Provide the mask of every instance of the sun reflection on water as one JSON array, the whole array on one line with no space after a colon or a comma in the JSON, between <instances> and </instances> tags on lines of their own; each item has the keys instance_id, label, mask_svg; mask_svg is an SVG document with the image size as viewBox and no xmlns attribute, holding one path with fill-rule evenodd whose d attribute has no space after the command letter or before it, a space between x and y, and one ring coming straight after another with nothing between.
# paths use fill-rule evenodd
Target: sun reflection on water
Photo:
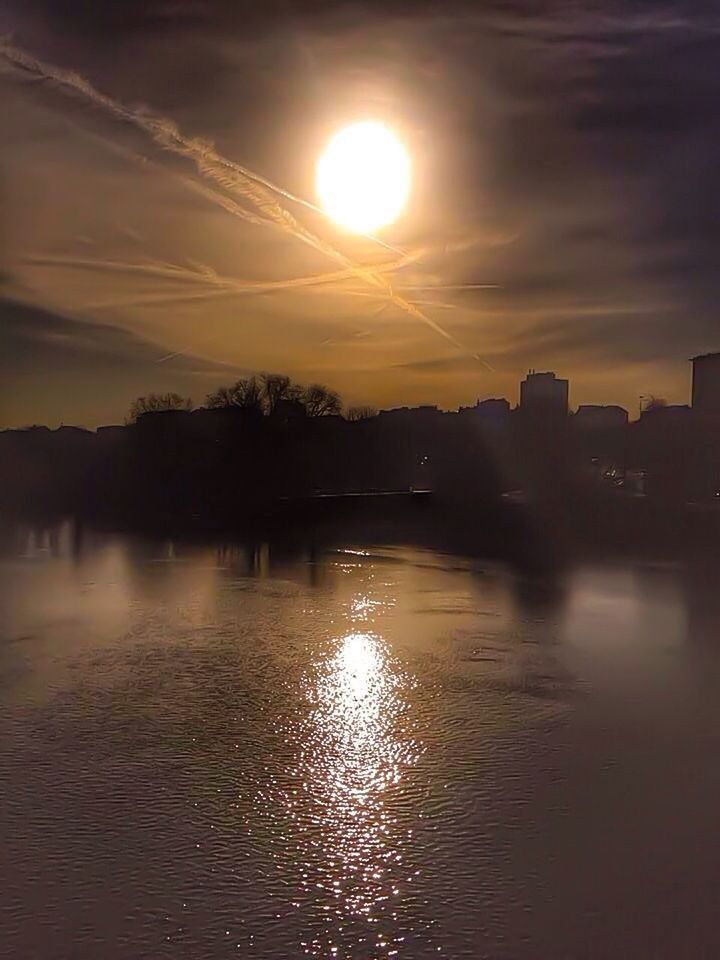
<instances>
[{"instance_id":1,"label":"sun reflection on water","mask_svg":"<svg viewBox=\"0 0 720 960\"><path fill-rule=\"evenodd\" d=\"M386 639L372 629L371 619L381 604L366 596L355 596L349 604L348 626L354 628L338 637L306 675L303 683L310 708L297 738L297 764L289 773L302 789L286 792L285 803L300 839L298 850L302 863L302 898L309 912L306 936L301 944L306 954L318 957L395 957L407 931L405 900L416 876L407 855L413 829L397 813L403 798L405 773L416 763L422 748L413 733L408 700L413 681L390 653Z\"/></svg>"}]
</instances>

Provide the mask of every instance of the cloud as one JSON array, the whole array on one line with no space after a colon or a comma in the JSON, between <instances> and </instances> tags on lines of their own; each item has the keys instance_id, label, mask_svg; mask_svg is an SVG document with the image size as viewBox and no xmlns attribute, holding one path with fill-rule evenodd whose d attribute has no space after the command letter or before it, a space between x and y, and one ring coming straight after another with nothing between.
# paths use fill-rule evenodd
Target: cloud
<instances>
[{"instance_id":1,"label":"cloud","mask_svg":"<svg viewBox=\"0 0 720 960\"><path fill-rule=\"evenodd\" d=\"M720 197L714 185L720 158L719 96L720 20L712 5L699 2L551 2L343 3L321 0L248 6L228 1L180 4L182 16L171 16L167 1L129 0L122 5L33 0L4 14L3 24L40 55L82 73L118 99L172 117L188 134L214 140L218 150L302 195L312 196L312 162L327 132L354 112L373 111L402 130L416 161L413 207L390 239L424 255L397 279L396 289L411 301L437 295L406 286L442 288L442 300L456 309L422 307L456 339L493 363L495 379L417 325L341 283L336 286L183 302L169 277L88 275L40 264L39 258L95 258L119 262L200 263L237 282L272 283L334 269L294 241L238 222L177 179L189 172L126 129L34 86L20 89L3 74L0 83L9 96L2 175L9 186L2 269L52 311L139 332L165 355L178 350L241 367L285 369L303 379L318 373L356 402L468 402L477 390L510 392L527 366L552 366L609 401L632 402L641 366L644 390L684 400L686 356L718 347L716 305L720 292ZM355 259L373 258L367 245L339 236L340 248ZM91 135L119 143L150 163L115 155ZM457 284L496 282L495 290L453 290ZM310 211L297 216L315 230Z\"/></svg>"},{"instance_id":2,"label":"cloud","mask_svg":"<svg viewBox=\"0 0 720 960\"><path fill-rule=\"evenodd\" d=\"M221 365L180 356L172 369L157 366L161 351L155 346L119 328L74 320L37 307L0 298L0 425L8 426L29 422L55 424L61 420L89 425L116 420L134 397L143 392L175 390L186 395L194 393L198 401L221 380L231 379L241 373Z\"/></svg>"}]
</instances>

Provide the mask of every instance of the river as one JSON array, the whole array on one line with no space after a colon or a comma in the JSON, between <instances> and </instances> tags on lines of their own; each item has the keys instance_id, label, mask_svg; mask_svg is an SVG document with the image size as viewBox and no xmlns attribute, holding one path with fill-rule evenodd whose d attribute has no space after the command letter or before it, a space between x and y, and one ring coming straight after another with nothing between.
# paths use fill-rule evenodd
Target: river
<instances>
[{"instance_id":1,"label":"river","mask_svg":"<svg viewBox=\"0 0 720 960\"><path fill-rule=\"evenodd\" d=\"M5 529L0 566L0 956L46 960L257 957L388 958L707 958L719 956L720 800L720 578L703 569L643 564L585 564L544 585L528 584L497 564L407 547L349 544L340 549L285 549L275 545L183 545L60 527L51 530Z\"/></svg>"}]
</instances>

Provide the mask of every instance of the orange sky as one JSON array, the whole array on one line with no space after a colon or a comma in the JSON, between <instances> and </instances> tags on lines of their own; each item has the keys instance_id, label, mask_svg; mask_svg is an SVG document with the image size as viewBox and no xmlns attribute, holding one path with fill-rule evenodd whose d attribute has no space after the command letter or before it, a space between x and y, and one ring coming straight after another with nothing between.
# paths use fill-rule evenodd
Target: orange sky
<instances>
[{"instance_id":1,"label":"orange sky","mask_svg":"<svg viewBox=\"0 0 720 960\"><path fill-rule=\"evenodd\" d=\"M313 162L331 130L360 116L374 116L396 127L410 147L416 180L407 214L383 236L405 259L367 240L348 237L302 206L280 200L306 230L356 264L384 270L394 293L416 305L468 349L459 349L356 276L326 278L341 269L327 254L307 246L291 231L245 222L222 203L237 196L203 174L192 162L161 150L149 135L2 62L0 77L5 126L1 167L3 202L0 425L63 421L92 425L120 420L136 394L175 388L200 403L208 391L248 371L271 370L337 388L348 403L463 405L490 395L516 400L518 382L528 368L551 369L571 380L571 403L618 402L634 412L641 393L688 401L688 355L718 346L713 320L717 275L707 251L702 205L692 183L668 192L676 163L704 174L709 159L695 160L702 114L672 141L653 128L652 101L634 121L605 119L633 46L662 48L669 30L676 48L695 36L687 25L627 20L582 22L569 31L550 16L523 23L525 32L498 40L501 24L459 4L457 16L383 14L374 8L357 18L257 23L250 37L219 20L191 29L177 17L158 29L113 33L101 23L92 39L70 18L61 31L48 29L56 8L50 2L45 20L7 11L0 27L20 25L13 42L55 64L87 75L102 92L176 121L184 134L212 139L219 152L312 199ZM674 94L664 106L674 123L702 91L702 77L684 81L687 104ZM645 71L645 99L656 95L651 57ZM472 56L467 31L488 56ZM665 154L652 153L660 138Z\"/></svg>"}]
</instances>

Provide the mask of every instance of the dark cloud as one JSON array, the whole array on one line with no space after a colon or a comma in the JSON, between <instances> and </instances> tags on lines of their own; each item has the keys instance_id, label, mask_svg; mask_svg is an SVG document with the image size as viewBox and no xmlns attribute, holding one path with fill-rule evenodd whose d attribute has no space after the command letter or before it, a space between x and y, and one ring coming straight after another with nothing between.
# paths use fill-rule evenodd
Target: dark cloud
<instances>
[{"instance_id":1,"label":"dark cloud","mask_svg":"<svg viewBox=\"0 0 720 960\"><path fill-rule=\"evenodd\" d=\"M29 422L55 423L74 419L89 425L117 419L118 411L126 410L131 400L141 392L176 390L186 395L194 395L198 401L222 379L229 379L238 372L226 366L180 356L171 368L161 362L164 351L119 328L74 320L40 308L0 298L0 426Z\"/></svg>"},{"instance_id":2,"label":"dark cloud","mask_svg":"<svg viewBox=\"0 0 720 960\"><path fill-rule=\"evenodd\" d=\"M85 366L109 372L124 368L129 364L142 365L155 364L165 355L166 351L116 327L75 320L36 307L5 299L0 299L0 337L2 341L0 352L0 373L7 376L19 371L24 373L37 369L51 369L58 365L67 366L77 370ZM179 364L185 373L216 371L221 366L183 357Z\"/></svg>"},{"instance_id":3,"label":"dark cloud","mask_svg":"<svg viewBox=\"0 0 720 960\"><path fill-rule=\"evenodd\" d=\"M408 286L494 281L498 290L438 293L457 309L433 313L453 335L494 364L495 381L481 380L488 393L510 392L526 366L552 365L578 382L591 380L595 397L629 403L637 392L637 366L643 364L644 388L684 401L686 356L720 347L716 310L720 289L720 196L714 183L720 160L720 15L711 3L598 0L416 3L270 0L262 5L226 0L126 0L125 4L33 0L4 14L1 25L42 56L86 74L104 91L177 119L184 131L209 137L222 151L306 196L311 193L313 158L330 128L358 112L372 112L401 127L417 162L414 208L390 239L425 254L406 276ZM92 187L109 161L60 130L52 117L60 113L81 128L97 129L100 122L87 108L54 102L50 91L28 88L10 128L24 131L11 172L16 183L61 156L68 193L75 195L85 183L88 201L83 218L64 207L30 230L17 212L8 230L8 274L18 270L14 246L28 254L64 253L62 226L73 220L73 237L92 236L99 257L189 258L249 278L313 273L329 268L277 238L212 219L143 168L114 166L101 189ZM205 334L212 321L178 310L111 315L118 327L142 329L169 351L189 339L198 354L245 365L319 374L359 402L401 402L418 397L432 375L433 399L444 405L470 400L480 378L465 357L448 357L445 343L386 311L376 323L377 303L296 295L256 301L236 324L237 305L218 305L211 324L227 337L223 348ZM21 277L52 305L69 304L78 286L57 281L25 271ZM134 138L132 146L162 166L170 162ZM60 206L37 181L42 210ZM102 135L128 144L127 132L106 125ZM39 103L48 111L31 123L24 116ZM115 224L114 233L99 230L101 215ZM136 296L112 289L120 304ZM132 230L144 243L129 244Z\"/></svg>"}]
</instances>

